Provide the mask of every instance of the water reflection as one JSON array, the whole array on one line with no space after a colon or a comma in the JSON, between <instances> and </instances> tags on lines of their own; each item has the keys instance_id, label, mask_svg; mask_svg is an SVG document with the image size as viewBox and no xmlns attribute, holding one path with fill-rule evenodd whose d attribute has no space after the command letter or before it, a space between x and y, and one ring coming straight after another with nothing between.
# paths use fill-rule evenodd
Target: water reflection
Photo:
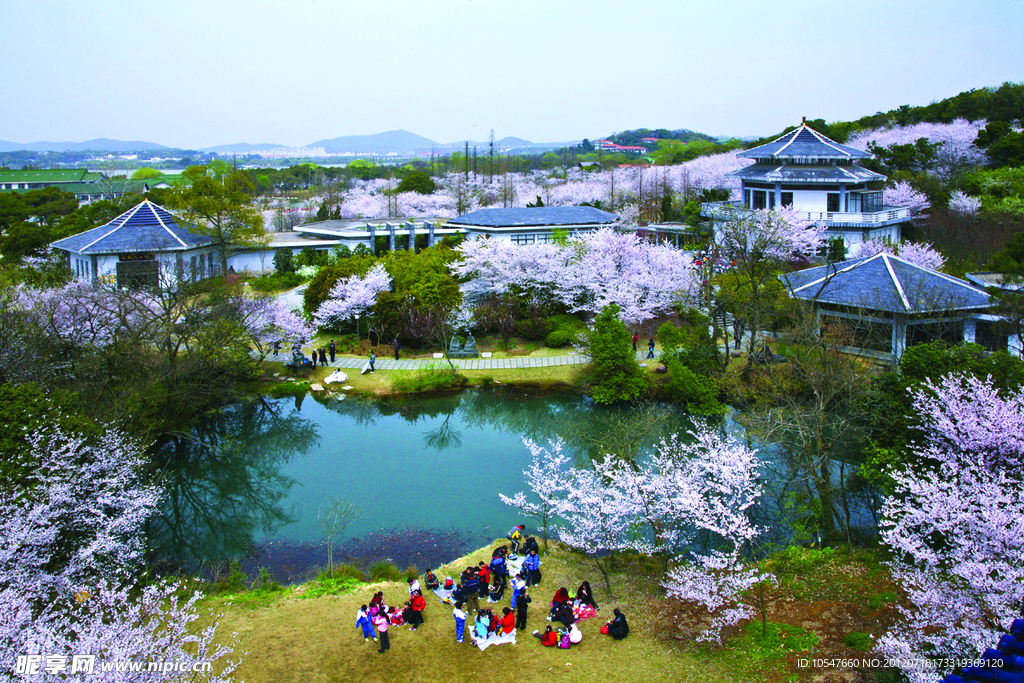
<instances>
[{"instance_id":1,"label":"water reflection","mask_svg":"<svg viewBox=\"0 0 1024 683\"><path fill-rule=\"evenodd\" d=\"M249 551L257 536L271 534L295 520L283 503L295 481L283 473L282 466L297 455L304 454L319 441L317 426L296 411L287 409L287 402L255 398L228 406L197 421L187 433L168 434L152 447L153 459L166 492L160 515L151 519L147 530L151 547L157 559L188 568L239 556Z\"/></svg>"},{"instance_id":2,"label":"water reflection","mask_svg":"<svg viewBox=\"0 0 1024 683\"><path fill-rule=\"evenodd\" d=\"M208 418L189 433L169 436L154 449L169 488L163 516L153 521L149 534L161 554L187 566L247 556L262 566L281 566L282 576L296 576L327 560L324 533L315 516L320 504L338 496L354 502L365 517L338 537L336 555L363 564L381 559L425 563L489 542L523 519L497 497L526 489L521 472L530 465L530 452L520 443L523 437L542 443L560 438L579 467L607 454L640 459L664 437L693 429L693 421L674 405L641 403L618 407L599 407L585 397L498 389L468 391L439 397L372 400L318 394L303 399L255 400L234 405ZM767 540L783 540L789 520L800 517L791 493L802 490L799 475L788 469L784 454L768 447L760 455L772 463L762 472L767 482L764 498L752 513L758 523L773 529ZM743 429L726 418L717 426L745 439Z\"/></svg>"}]
</instances>

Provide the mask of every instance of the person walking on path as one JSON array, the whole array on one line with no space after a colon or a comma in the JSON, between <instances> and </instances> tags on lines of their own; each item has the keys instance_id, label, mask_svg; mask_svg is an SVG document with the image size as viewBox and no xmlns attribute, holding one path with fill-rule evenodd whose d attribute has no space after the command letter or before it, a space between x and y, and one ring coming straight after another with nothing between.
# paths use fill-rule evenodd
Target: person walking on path
<instances>
[{"instance_id":1,"label":"person walking on path","mask_svg":"<svg viewBox=\"0 0 1024 683\"><path fill-rule=\"evenodd\" d=\"M453 608L453 616L455 620L456 630L456 643L464 643L464 633L465 623L467 615L462 609L463 603L458 601Z\"/></svg>"},{"instance_id":2,"label":"person walking on path","mask_svg":"<svg viewBox=\"0 0 1024 683\"><path fill-rule=\"evenodd\" d=\"M316 369L317 363L317 357L318 359L317 349L314 347L311 351L310 355L312 368Z\"/></svg>"},{"instance_id":3,"label":"person walking on path","mask_svg":"<svg viewBox=\"0 0 1024 683\"><path fill-rule=\"evenodd\" d=\"M634 353L634 355L637 351L638 347L639 335L635 333L634 333L632 337L632 349Z\"/></svg>"},{"instance_id":4,"label":"person walking on path","mask_svg":"<svg viewBox=\"0 0 1024 683\"><path fill-rule=\"evenodd\" d=\"M400 343L396 337L393 341L393 345L395 360L397 361L400 359L399 354L401 347Z\"/></svg>"},{"instance_id":5,"label":"person walking on path","mask_svg":"<svg viewBox=\"0 0 1024 683\"><path fill-rule=\"evenodd\" d=\"M377 653L383 653L390 649L389 635L388 631L389 623L389 618L381 609L374 617L372 621L377 628L380 640L380 647Z\"/></svg>"},{"instance_id":6,"label":"person walking on path","mask_svg":"<svg viewBox=\"0 0 1024 683\"><path fill-rule=\"evenodd\" d=\"M369 363L370 373L375 372L375 364L376 358L375 354L372 350L370 353Z\"/></svg>"},{"instance_id":7,"label":"person walking on path","mask_svg":"<svg viewBox=\"0 0 1024 683\"><path fill-rule=\"evenodd\" d=\"M649 359L653 359L654 357L655 344L655 340L653 336L651 336L648 343L649 351L647 357Z\"/></svg>"},{"instance_id":8,"label":"person walking on path","mask_svg":"<svg viewBox=\"0 0 1024 683\"><path fill-rule=\"evenodd\" d=\"M319 350L319 359L321 366L326 367L327 363L327 355L324 347L322 345Z\"/></svg>"},{"instance_id":9,"label":"person walking on path","mask_svg":"<svg viewBox=\"0 0 1024 683\"><path fill-rule=\"evenodd\" d=\"M335 340L332 340L329 345L329 350L330 362L333 363L335 362L337 348Z\"/></svg>"}]
</instances>

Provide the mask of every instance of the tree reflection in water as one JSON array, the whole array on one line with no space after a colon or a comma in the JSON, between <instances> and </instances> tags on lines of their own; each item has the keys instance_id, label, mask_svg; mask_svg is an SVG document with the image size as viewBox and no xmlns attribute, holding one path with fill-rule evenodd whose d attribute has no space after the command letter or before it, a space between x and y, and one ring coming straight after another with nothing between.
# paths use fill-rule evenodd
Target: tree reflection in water
<instances>
[{"instance_id":1,"label":"tree reflection in water","mask_svg":"<svg viewBox=\"0 0 1024 683\"><path fill-rule=\"evenodd\" d=\"M293 521L281 504L294 481L281 473L281 467L296 455L304 454L319 442L317 425L287 408L287 402L257 398L229 405L196 421L189 431L165 435L150 449L159 480L167 492L159 515L151 519L147 529L153 560L198 572L205 565L242 557L253 549L255 536L273 534L279 527Z\"/></svg>"}]
</instances>

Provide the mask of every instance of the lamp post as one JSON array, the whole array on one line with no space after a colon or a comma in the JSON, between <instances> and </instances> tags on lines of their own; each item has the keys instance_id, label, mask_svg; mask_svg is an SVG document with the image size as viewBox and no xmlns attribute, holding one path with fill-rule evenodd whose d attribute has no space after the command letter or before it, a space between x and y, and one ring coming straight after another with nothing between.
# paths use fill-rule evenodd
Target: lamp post
<instances>
[{"instance_id":1,"label":"lamp post","mask_svg":"<svg viewBox=\"0 0 1024 683\"><path fill-rule=\"evenodd\" d=\"M358 313L354 315L356 321L357 329L357 344L360 339L359 330L359 325L360 313L359 315Z\"/></svg>"}]
</instances>

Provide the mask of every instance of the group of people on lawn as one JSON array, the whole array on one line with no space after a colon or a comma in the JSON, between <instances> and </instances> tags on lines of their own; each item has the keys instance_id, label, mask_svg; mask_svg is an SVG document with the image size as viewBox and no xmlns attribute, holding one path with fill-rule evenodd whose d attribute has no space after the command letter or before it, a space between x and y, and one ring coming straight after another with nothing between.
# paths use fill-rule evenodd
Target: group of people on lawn
<instances>
[{"instance_id":1,"label":"group of people on lawn","mask_svg":"<svg viewBox=\"0 0 1024 683\"><path fill-rule=\"evenodd\" d=\"M493 551L491 562L468 567L460 574L458 584L449 575L442 584L429 568L425 574L425 588L434 592L443 604L452 604L457 644L465 641L467 619L474 615L469 634L473 643L482 650L492 645L515 643L516 633L526 628L529 606L533 601L528 589L539 584L542 578L538 547L535 537L524 537L524 525L518 525L507 533L511 546L501 545ZM582 640L579 622L595 616L598 608L588 581L583 581L575 593L562 586L557 590L549 604L547 619L550 623L543 633L536 629L533 633L544 646L568 648ZM410 578L409 597L403 608L385 605L383 592L377 592L368 605L363 605L357 613L356 626L362 630L365 641L379 642L379 652L383 653L390 649L389 628L408 624L413 632L424 623L423 612L426 606L419 580ZM601 628L601 632L619 640L628 636L628 623L619 609L614 609L615 618ZM501 601L511 586L510 606L500 608L481 608L480 599L495 604Z\"/></svg>"}]
</instances>

